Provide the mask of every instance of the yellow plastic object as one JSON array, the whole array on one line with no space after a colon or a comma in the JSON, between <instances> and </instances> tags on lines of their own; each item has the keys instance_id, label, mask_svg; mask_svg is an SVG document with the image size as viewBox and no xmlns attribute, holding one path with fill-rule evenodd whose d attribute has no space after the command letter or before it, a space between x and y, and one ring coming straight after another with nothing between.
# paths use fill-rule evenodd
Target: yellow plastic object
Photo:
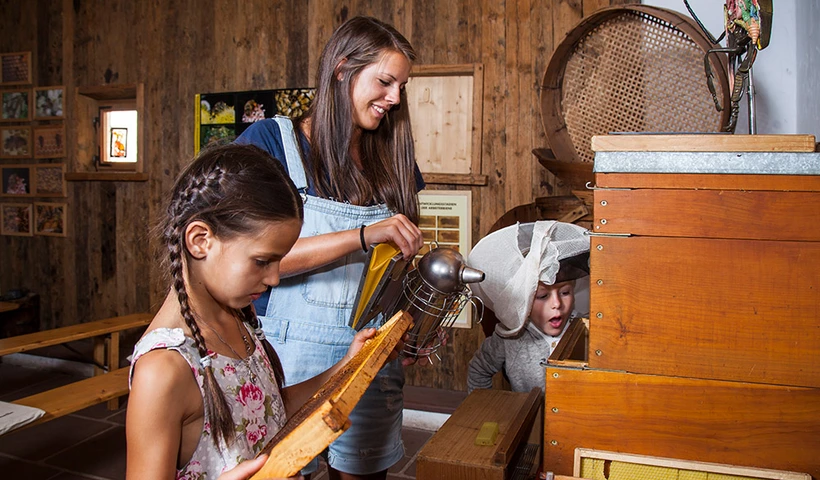
<instances>
[{"instance_id":1,"label":"yellow plastic object","mask_svg":"<svg viewBox=\"0 0 820 480\"><path fill-rule=\"evenodd\" d=\"M485 422L482 426L477 435L475 440L475 444L485 446L494 445L499 431L498 423L494 422Z\"/></svg>"},{"instance_id":2,"label":"yellow plastic object","mask_svg":"<svg viewBox=\"0 0 820 480\"><path fill-rule=\"evenodd\" d=\"M364 311L381 280L390 265L392 259L402 251L390 243L382 243L374 246L370 256L370 261L365 273L365 279L359 297L353 324L352 327L356 329Z\"/></svg>"}]
</instances>

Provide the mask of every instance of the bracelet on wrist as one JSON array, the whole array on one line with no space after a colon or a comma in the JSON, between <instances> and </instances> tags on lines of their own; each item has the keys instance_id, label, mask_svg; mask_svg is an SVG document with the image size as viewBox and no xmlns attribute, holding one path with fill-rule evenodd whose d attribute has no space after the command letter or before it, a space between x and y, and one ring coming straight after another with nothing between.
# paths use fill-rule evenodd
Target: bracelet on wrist
<instances>
[{"instance_id":1,"label":"bracelet on wrist","mask_svg":"<svg viewBox=\"0 0 820 480\"><path fill-rule=\"evenodd\" d=\"M360 228L360 236L361 246L364 253L368 253L368 247L366 243L364 233L366 225L362 224Z\"/></svg>"}]
</instances>

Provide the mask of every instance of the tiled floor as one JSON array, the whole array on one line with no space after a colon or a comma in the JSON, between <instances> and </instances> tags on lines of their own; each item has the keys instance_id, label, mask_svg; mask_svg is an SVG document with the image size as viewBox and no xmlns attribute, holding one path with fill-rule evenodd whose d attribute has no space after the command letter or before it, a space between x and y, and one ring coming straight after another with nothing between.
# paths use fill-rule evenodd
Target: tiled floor
<instances>
[{"instance_id":1,"label":"tiled floor","mask_svg":"<svg viewBox=\"0 0 820 480\"><path fill-rule=\"evenodd\" d=\"M115 411L109 411L103 403L71 415L56 419L37 426L0 436L0 478L11 480L117 480L125 478L125 406ZM0 362L0 401L10 401L71 382L81 378L74 375L52 372ZM406 427L402 431L406 454L389 472L388 480L415 479L417 453L434 432ZM313 476L313 480L327 480L327 474L324 468Z\"/></svg>"}]
</instances>

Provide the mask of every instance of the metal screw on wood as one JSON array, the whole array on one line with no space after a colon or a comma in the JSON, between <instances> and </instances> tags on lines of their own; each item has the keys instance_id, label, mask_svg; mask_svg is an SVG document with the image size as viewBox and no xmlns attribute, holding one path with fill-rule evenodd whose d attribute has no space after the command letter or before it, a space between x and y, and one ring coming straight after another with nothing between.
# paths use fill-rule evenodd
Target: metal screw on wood
<instances>
[{"instance_id":1,"label":"metal screw on wood","mask_svg":"<svg viewBox=\"0 0 820 480\"><path fill-rule=\"evenodd\" d=\"M604 225L607 223L607 220L603 218L600 221L601 224Z\"/></svg>"},{"instance_id":2,"label":"metal screw on wood","mask_svg":"<svg viewBox=\"0 0 820 480\"><path fill-rule=\"evenodd\" d=\"M602 279L598 279L596 283L600 286L600 285L604 285L602 284L604 283Z\"/></svg>"},{"instance_id":3,"label":"metal screw on wood","mask_svg":"<svg viewBox=\"0 0 820 480\"><path fill-rule=\"evenodd\" d=\"M599 349L595 351L595 353L597 356L601 356L602 355L602 351Z\"/></svg>"},{"instance_id":4,"label":"metal screw on wood","mask_svg":"<svg viewBox=\"0 0 820 480\"><path fill-rule=\"evenodd\" d=\"M605 206L607 205L607 201L606 200L602 200L600 203L601 206Z\"/></svg>"},{"instance_id":5,"label":"metal screw on wood","mask_svg":"<svg viewBox=\"0 0 820 480\"><path fill-rule=\"evenodd\" d=\"M558 408L556 407L554 407L551 409L553 413L558 413Z\"/></svg>"},{"instance_id":6,"label":"metal screw on wood","mask_svg":"<svg viewBox=\"0 0 820 480\"><path fill-rule=\"evenodd\" d=\"M598 312L596 315L597 318L601 318L603 317L603 313L602 312Z\"/></svg>"},{"instance_id":7,"label":"metal screw on wood","mask_svg":"<svg viewBox=\"0 0 820 480\"><path fill-rule=\"evenodd\" d=\"M557 373L553 373L553 378L559 378L559 374Z\"/></svg>"},{"instance_id":8,"label":"metal screw on wood","mask_svg":"<svg viewBox=\"0 0 820 480\"><path fill-rule=\"evenodd\" d=\"M603 245L598 244L596 248L600 251L603 250Z\"/></svg>"},{"instance_id":9,"label":"metal screw on wood","mask_svg":"<svg viewBox=\"0 0 820 480\"><path fill-rule=\"evenodd\" d=\"M552 440L551 439L550 444L554 446L558 445L558 444L557 440Z\"/></svg>"}]
</instances>

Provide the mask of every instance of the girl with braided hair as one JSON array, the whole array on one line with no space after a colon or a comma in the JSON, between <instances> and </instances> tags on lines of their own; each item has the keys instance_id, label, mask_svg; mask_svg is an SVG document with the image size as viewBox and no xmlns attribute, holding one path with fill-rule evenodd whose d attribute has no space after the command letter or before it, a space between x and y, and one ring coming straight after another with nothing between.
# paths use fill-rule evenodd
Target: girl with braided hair
<instances>
[{"instance_id":1,"label":"girl with braided hair","mask_svg":"<svg viewBox=\"0 0 820 480\"><path fill-rule=\"evenodd\" d=\"M252 460L294 412L341 366L342 362L312 379L284 388L284 374L278 357L265 338L251 302L279 282L279 264L298 238L304 217L301 198L279 161L255 146L232 144L204 150L179 176L171 192L165 217L157 229L163 246L167 249L167 264L172 286L163 304L133 351L126 425L128 479L245 479L262 468L265 456ZM369 329L357 335L346 357L353 356L376 331Z\"/></svg>"}]
</instances>

